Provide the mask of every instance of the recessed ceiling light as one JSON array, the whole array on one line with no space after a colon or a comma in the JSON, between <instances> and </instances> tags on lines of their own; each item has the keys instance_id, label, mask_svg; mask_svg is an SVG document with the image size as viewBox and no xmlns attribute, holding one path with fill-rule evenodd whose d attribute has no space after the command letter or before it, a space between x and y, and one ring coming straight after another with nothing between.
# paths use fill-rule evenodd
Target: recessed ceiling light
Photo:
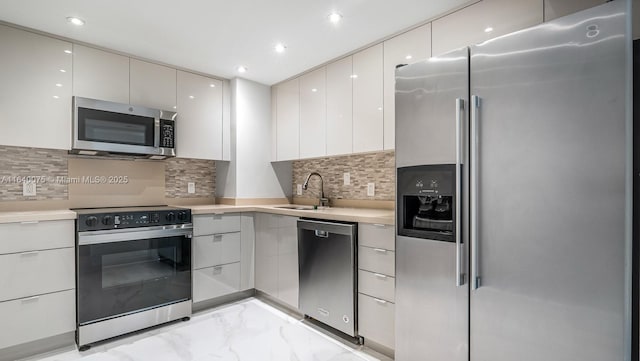
<instances>
[{"instance_id":1,"label":"recessed ceiling light","mask_svg":"<svg viewBox=\"0 0 640 361\"><path fill-rule=\"evenodd\" d=\"M216 87L216 85L212 83L210 85L211 89L212 88Z\"/></svg>"},{"instance_id":2,"label":"recessed ceiling light","mask_svg":"<svg viewBox=\"0 0 640 361\"><path fill-rule=\"evenodd\" d=\"M63 85L59 83L58 83L54 85L56 85L56 87L62 87Z\"/></svg>"},{"instance_id":3,"label":"recessed ceiling light","mask_svg":"<svg viewBox=\"0 0 640 361\"><path fill-rule=\"evenodd\" d=\"M85 21L79 18L75 17L67 17L67 21L72 24L77 26L81 26L85 24Z\"/></svg>"},{"instance_id":4,"label":"recessed ceiling light","mask_svg":"<svg viewBox=\"0 0 640 361\"><path fill-rule=\"evenodd\" d=\"M312 92L316 92L319 90L316 88L312 88L311 90Z\"/></svg>"},{"instance_id":5,"label":"recessed ceiling light","mask_svg":"<svg viewBox=\"0 0 640 361\"><path fill-rule=\"evenodd\" d=\"M378 110L381 111L384 109L382 107L378 107Z\"/></svg>"},{"instance_id":6,"label":"recessed ceiling light","mask_svg":"<svg viewBox=\"0 0 640 361\"><path fill-rule=\"evenodd\" d=\"M177 106L173 106L173 109L177 109Z\"/></svg>"},{"instance_id":7,"label":"recessed ceiling light","mask_svg":"<svg viewBox=\"0 0 640 361\"><path fill-rule=\"evenodd\" d=\"M243 66L239 66L238 65L237 70L240 73L244 73L248 71L247 67Z\"/></svg>"},{"instance_id":8,"label":"recessed ceiling light","mask_svg":"<svg viewBox=\"0 0 640 361\"><path fill-rule=\"evenodd\" d=\"M357 74L353 74L349 76L351 77L350 78L354 79L359 77L358 76Z\"/></svg>"},{"instance_id":9,"label":"recessed ceiling light","mask_svg":"<svg viewBox=\"0 0 640 361\"><path fill-rule=\"evenodd\" d=\"M194 99L196 97L192 95L189 96L190 99Z\"/></svg>"},{"instance_id":10,"label":"recessed ceiling light","mask_svg":"<svg viewBox=\"0 0 640 361\"><path fill-rule=\"evenodd\" d=\"M493 31L494 29L492 27L489 27L485 28L484 32L487 33L489 33Z\"/></svg>"},{"instance_id":11,"label":"recessed ceiling light","mask_svg":"<svg viewBox=\"0 0 640 361\"><path fill-rule=\"evenodd\" d=\"M334 12L330 14L329 13L328 18L330 22L336 24L340 22L343 16L340 14L336 12Z\"/></svg>"},{"instance_id":12,"label":"recessed ceiling light","mask_svg":"<svg viewBox=\"0 0 640 361\"><path fill-rule=\"evenodd\" d=\"M59 99L59 96L55 95L52 97L55 99Z\"/></svg>"},{"instance_id":13,"label":"recessed ceiling light","mask_svg":"<svg viewBox=\"0 0 640 361\"><path fill-rule=\"evenodd\" d=\"M64 69L60 69L60 72L65 73L66 73L66 70Z\"/></svg>"},{"instance_id":14,"label":"recessed ceiling light","mask_svg":"<svg viewBox=\"0 0 640 361\"><path fill-rule=\"evenodd\" d=\"M65 52L64 53L68 54L72 54L72 51L67 49L63 51Z\"/></svg>"},{"instance_id":15,"label":"recessed ceiling light","mask_svg":"<svg viewBox=\"0 0 640 361\"><path fill-rule=\"evenodd\" d=\"M412 59L412 55L408 54L410 55L406 55L405 59L408 60Z\"/></svg>"},{"instance_id":16,"label":"recessed ceiling light","mask_svg":"<svg viewBox=\"0 0 640 361\"><path fill-rule=\"evenodd\" d=\"M284 53L285 49L286 51L286 46L283 44L279 43L274 46L274 50L278 53Z\"/></svg>"}]
</instances>

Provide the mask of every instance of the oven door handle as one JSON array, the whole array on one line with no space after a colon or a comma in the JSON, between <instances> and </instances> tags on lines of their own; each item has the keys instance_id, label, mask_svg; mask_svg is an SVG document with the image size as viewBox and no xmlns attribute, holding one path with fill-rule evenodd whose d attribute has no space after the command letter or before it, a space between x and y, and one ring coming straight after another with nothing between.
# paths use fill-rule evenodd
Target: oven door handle
<instances>
[{"instance_id":1,"label":"oven door handle","mask_svg":"<svg viewBox=\"0 0 640 361\"><path fill-rule=\"evenodd\" d=\"M95 232L82 232L78 234L78 246L89 245L127 241L149 239L180 236L187 238L193 238L193 226L189 227L178 227L174 228L162 227L152 227L155 229L135 230L120 230L101 233Z\"/></svg>"}]
</instances>

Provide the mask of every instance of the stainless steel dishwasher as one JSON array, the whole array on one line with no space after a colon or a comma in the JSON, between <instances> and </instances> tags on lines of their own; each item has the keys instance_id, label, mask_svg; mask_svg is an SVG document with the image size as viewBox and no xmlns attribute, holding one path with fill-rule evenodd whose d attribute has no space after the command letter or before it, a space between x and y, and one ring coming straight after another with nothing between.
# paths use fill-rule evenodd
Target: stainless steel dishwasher
<instances>
[{"instance_id":1,"label":"stainless steel dishwasher","mask_svg":"<svg viewBox=\"0 0 640 361\"><path fill-rule=\"evenodd\" d=\"M305 219L298 220L299 290L299 308L306 315L352 337L358 337L357 318L357 223L352 223Z\"/></svg>"}]
</instances>

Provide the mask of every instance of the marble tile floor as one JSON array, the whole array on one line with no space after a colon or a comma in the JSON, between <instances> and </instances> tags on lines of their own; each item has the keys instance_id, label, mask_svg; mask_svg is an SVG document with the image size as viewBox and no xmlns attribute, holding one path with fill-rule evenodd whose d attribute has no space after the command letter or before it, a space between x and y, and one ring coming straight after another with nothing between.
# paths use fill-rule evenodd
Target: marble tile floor
<instances>
[{"instance_id":1,"label":"marble tile floor","mask_svg":"<svg viewBox=\"0 0 640 361\"><path fill-rule=\"evenodd\" d=\"M306 361L389 361L390 359L363 348L342 343L303 322L284 313L255 298L251 298L232 304L195 314L190 321L174 323L145 332L96 345L89 350L81 353L76 349L60 350L26 360L33 361L182 361Z\"/></svg>"}]
</instances>

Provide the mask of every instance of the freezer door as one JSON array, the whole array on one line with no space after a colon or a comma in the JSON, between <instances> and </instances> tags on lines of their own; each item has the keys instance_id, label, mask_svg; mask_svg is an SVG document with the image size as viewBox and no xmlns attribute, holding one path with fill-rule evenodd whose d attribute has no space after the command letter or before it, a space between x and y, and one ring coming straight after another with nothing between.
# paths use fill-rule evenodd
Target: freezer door
<instances>
[{"instance_id":1,"label":"freezer door","mask_svg":"<svg viewBox=\"0 0 640 361\"><path fill-rule=\"evenodd\" d=\"M472 138L472 168L478 170L478 192L472 195L472 210L477 205L477 238L472 236L479 287L470 292L470 356L472 361L621 361L625 359L625 248L627 241L625 218L625 158L630 147L625 138L627 91L627 42L631 42L626 24L626 1L614 1L598 7L471 47L471 94L479 97L476 116L471 117L472 128L477 125L477 142Z\"/></svg>"},{"instance_id":2,"label":"freezer door","mask_svg":"<svg viewBox=\"0 0 640 361\"><path fill-rule=\"evenodd\" d=\"M468 285L456 287L456 266L455 262L456 247L455 243L399 236L396 239L396 340L395 361L462 361L468 359Z\"/></svg>"},{"instance_id":3,"label":"freezer door","mask_svg":"<svg viewBox=\"0 0 640 361\"><path fill-rule=\"evenodd\" d=\"M453 52L396 69L396 166L400 167L421 165L450 164L456 163L456 99L462 100L463 106L467 105L469 85L468 74L468 47Z\"/></svg>"}]
</instances>

